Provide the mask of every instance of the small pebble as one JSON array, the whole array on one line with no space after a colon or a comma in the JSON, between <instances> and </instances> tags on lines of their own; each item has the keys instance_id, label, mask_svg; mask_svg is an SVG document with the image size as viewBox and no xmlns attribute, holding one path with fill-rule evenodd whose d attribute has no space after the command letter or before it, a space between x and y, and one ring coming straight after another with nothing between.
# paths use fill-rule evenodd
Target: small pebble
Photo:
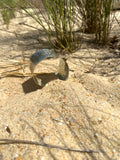
<instances>
[{"instance_id":1,"label":"small pebble","mask_svg":"<svg viewBox=\"0 0 120 160\"><path fill-rule=\"evenodd\" d=\"M9 134L11 134L11 130L7 125L6 130Z\"/></svg>"}]
</instances>

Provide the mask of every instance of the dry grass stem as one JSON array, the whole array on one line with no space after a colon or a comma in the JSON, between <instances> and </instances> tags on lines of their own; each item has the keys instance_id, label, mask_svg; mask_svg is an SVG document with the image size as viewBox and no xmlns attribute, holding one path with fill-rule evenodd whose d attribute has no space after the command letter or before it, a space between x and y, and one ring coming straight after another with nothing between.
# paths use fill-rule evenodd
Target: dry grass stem
<instances>
[{"instance_id":1,"label":"dry grass stem","mask_svg":"<svg viewBox=\"0 0 120 160\"><path fill-rule=\"evenodd\" d=\"M91 150L84 150L76 149L68 148L60 146L54 145L43 143L31 141L24 140L20 140L8 139L0 139L0 141L3 141L1 142L0 143L0 145L4 145L15 144L26 144L33 145L37 145L49 148L54 148L62 150L74 152L89 153L99 153L99 151Z\"/></svg>"}]
</instances>

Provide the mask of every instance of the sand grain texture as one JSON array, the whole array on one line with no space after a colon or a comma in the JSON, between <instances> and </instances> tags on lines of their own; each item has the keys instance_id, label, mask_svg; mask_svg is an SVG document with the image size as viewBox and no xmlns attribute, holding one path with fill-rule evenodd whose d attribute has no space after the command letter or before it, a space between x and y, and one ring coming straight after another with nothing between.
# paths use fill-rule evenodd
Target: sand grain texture
<instances>
[{"instance_id":1,"label":"sand grain texture","mask_svg":"<svg viewBox=\"0 0 120 160\"><path fill-rule=\"evenodd\" d=\"M23 144L5 145L0 145L0 160L70 160L120 160L120 57L115 55L106 48L93 48L89 46L85 48L83 43L83 47L78 51L72 55L68 62L70 70L70 74L67 81L61 81L57 79L54 74L58 61L54 59L42 61L35 70L43 80L45 85L42 89L35 85L33 80L30 76L26 77L5 77L0 79L0 138L28 140L42 142L55 145L84 150L85 149L96 150L100 153L90 153L92 154L63 151L59 149L49 149L39 146ZM24 59L26 63L25 68L25 73L30 73L28 63L30 55L40 48L47 48L48 44L44 32L39 33L34 29L19 24L20 22L24 22L28 24L35 24L36 27L40 28L30 17L20 17L12 20L10 24L9 31L19 33L18 40L14 34L0 30L0 65L14 63L13 60L22 61L21 55L24 54ZM5 68L0 68L0 73L14 69L9 67ZM40 45L36 39L40 36L42 40ZM6 30L5 25L1 24L0 29ZM111 58L105 59L105 56L111 56ZM23 72L22 69L16 72Z\"/></svg>"}]
</instances>

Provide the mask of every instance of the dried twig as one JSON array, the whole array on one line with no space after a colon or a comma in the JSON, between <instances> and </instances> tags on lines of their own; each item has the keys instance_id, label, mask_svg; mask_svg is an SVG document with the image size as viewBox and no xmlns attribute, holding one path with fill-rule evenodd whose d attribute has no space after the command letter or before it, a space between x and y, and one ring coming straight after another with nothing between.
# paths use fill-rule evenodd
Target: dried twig
<instances>
[{"instance_id":1,"label":"dried twig","mask_svg":"<svg viewBox=\"0 0 120 160\"><path fill-rule=\"evenodd\" d=\"M33 75L30 73L23 73L15 72L12 72L8 73L4 73L0 75L0 78L9 77L31 77Z\"/></svg>"},{"instance_id":2,"label":"dried twig","mask_svg":"<svg viewBox=\"0 0 120 160\"><path fill-rule=\"evenodd\" d=\"M27 64L28 66L28 63L24 61L10 60L15 63L5 64L1 63L3 64L0 63L0 69L2 69L2 71L0 73L0 78L13 76L17 77L21 77L22 75L22 77L31 76L31 74L30 73L26 73L24 72L24 68ZM18 72L21 70L23 70L23 72Z\"/></svg>"},{"instance_id":3,"label":"dried twig","mask_svg":"<svg viewBox=\"0 0 120 160\"><path fill-rule=\"evenodd\" d=\"M54 148L62 150L70 151L74 152L89 153L99 153L99 151L91 150L83 150L68 148L60 146L53 145L44 143L37 142L33 141L21 140L7 139L0 139L1 143L0 141L0 145L4 145L15 144L26 144L33 145L37 145L49 148Z\"/></svg>"}]
</instances>

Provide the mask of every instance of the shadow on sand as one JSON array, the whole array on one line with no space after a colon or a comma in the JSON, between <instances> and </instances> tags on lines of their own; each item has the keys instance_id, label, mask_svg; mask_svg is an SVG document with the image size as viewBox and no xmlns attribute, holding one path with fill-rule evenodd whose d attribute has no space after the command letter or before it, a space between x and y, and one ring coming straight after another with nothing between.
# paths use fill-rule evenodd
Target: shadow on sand
<instances>
[{"instance_id":1,"label":"shadow on sand","mask_svg":"<svg viewBox=\"0 0 120 160\"><path fill-rule=\"evenodd\" d=\"M41 79L41 80L44 85L44 86L40 86L35 83L33 78L30 78L22 84L23 90L25 94L36 91L36 90L41 89L45 86L45 85L51 81L58 79L56 75L54 74L56 73L43 73L35 75L37 76L38 80Z\"/></svg>"}]
</instances>

